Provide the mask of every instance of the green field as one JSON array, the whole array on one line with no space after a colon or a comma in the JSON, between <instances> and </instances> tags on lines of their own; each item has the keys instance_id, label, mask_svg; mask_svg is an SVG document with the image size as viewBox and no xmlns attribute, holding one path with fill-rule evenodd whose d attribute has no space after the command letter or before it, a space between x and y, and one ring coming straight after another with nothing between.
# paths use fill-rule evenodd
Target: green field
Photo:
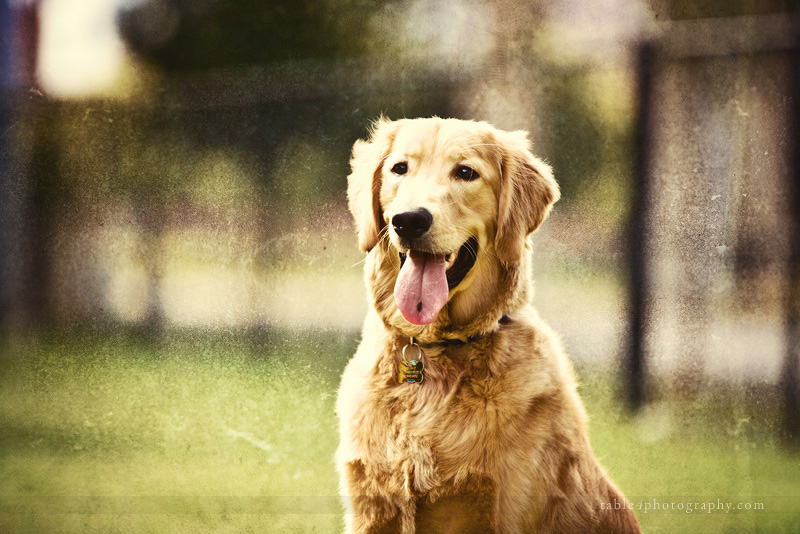
<instances>
[{"instance_id":1,"label":"green field","mask_svg":"<svg viewBox=\"0 0 800 534\"><path fill-rule=\"evenodd\" d=\"M0 369L0 532L238 532L339 532L342 526L333 459L337 436L333 410L339 373L356 345L356 334L335 332L266 332L170 336L147 343L132 335L71 334L45 336L5 346ZM582 393L592 420L591 435L596 454L629 497L646 532L662 533L800 532L800 456L787 453L776 441L778 419L773 392L708 389L699 399L665 398L638 417L624 416L609 375L582 371ZM700 503L747 505L752 509L708 512Z\"/></svg>"}]
</instances>

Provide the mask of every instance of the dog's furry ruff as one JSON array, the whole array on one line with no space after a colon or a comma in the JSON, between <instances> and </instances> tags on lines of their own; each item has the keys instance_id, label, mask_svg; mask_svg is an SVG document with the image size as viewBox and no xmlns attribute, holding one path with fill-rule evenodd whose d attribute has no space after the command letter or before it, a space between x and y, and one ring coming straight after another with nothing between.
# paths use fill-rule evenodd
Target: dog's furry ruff
<instances>
[{"instance_id":1,"label":"dog's furry ruff","mask_svg":"<svg viewBox=\"0 0 800 534\"><path fill-rule=\"evenodd\" d=\"M531 294L526 237L542 223L559 192L547 166L529 153L525 134L498 131L485 123L436 119L392 121L380 119L367 140L355 143L348 193L362 248L367 254L365 272L372 305L365 321L360 346L344 373L337 403L341 436L337 459L347 505L346 532L353 533L493 532L568 533L640 532L631 511L605 510L600 504L626 501L595 460L587 439L586 417L577 394L572 369L555 335L529 304ZM393 289L400 267L397 246L387 232L388 216L401 186L388 187L385 180L387 161L401 133L406 144L422 136L426 157L436 158L465 143L478 148L471 157L480 159L483 183L446 194L449 203L436 218L466 220L481 242L477 261L465 280L450 293L448 302L431 325L414 326L404 320L395 303ZM412 335L422 344L426 368L423 384L399 384L396 377L400 354ZM467 203L491 202L478 211L447 215L446 210L458 210L459 193ZM428 202L439 197L415 195ZM440 343L444 340L461 340L469 343Z\"/></svg>"}]
</instances>

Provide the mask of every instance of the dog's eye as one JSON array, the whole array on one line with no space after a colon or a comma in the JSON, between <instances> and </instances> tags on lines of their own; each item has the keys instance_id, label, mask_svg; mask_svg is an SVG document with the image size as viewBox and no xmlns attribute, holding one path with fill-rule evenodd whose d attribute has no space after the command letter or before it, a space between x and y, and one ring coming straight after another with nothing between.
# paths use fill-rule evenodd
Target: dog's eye
<instances>
[{"instance_id":1,"label":"dog's eye","mask_svg":"<svg viewBox=\"0 0 800 534\"><path fill-rule=\"evenodd\" d=\"M475 170L470 167L463 165L459 165L455 170L455 174L456 178L466 181L471 181L475 180L479 178L479 174Z\"/></svg>"},{"instance_id":2,"label":"dog's eye","mask_svg":"<svg viewBox=\"0 0 800 534\"><path fill-rule=\"evenodd\" d=\"M408 169L408 164L405 162L399 162L394 165L391 170L394 174L399 175L403 175L407 173Z\"/></svg>"}]
</instances>

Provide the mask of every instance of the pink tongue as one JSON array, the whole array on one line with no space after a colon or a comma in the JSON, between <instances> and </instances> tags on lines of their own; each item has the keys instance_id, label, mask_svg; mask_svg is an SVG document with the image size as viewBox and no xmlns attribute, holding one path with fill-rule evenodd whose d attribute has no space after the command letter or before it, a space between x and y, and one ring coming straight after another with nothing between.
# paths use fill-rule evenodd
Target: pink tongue
<instances>
[{"instance_id":1,"label":"pink tongue","mask_svg":"<svg viewBox=\"0 0 800 534\"><path fill-rule=\"evenodd\" d=\"M394 289L395 301L406 320L413 324L423 325L432 323L446 303L449 291L446 276L446 267L445 256L436 256L410 250L405 260L400 272Z\"/></svg>"}]
</instances>

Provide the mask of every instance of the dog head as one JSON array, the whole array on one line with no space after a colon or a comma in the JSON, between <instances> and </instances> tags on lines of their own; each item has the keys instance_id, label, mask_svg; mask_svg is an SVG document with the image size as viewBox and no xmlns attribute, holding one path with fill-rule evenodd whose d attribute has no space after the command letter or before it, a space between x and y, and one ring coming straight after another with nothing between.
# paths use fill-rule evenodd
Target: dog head
<instances>
[{"instance_id":1,"label":"dog head","mask_svg":"<svg viewBox=\"0 0 800 534\"><path fill-rule=\"evenodd\" d=\"M431 118L393 121L381 119L374 124L368 139L357 141L354 146L348 185L349 206L356 223L361 251L369 253L370 285L377 308L385 322L400 326L402 322L396 312L409 324L420 326L437 324L440 329L469 323L478 315L490 312L500 295L520 289L503 287L503 280L516 279L527 263L527 238L542 223L560 194L549 167L530 153L526 132L504 132L485 123L448 119Z\"/></svg>"}]
</instances>

